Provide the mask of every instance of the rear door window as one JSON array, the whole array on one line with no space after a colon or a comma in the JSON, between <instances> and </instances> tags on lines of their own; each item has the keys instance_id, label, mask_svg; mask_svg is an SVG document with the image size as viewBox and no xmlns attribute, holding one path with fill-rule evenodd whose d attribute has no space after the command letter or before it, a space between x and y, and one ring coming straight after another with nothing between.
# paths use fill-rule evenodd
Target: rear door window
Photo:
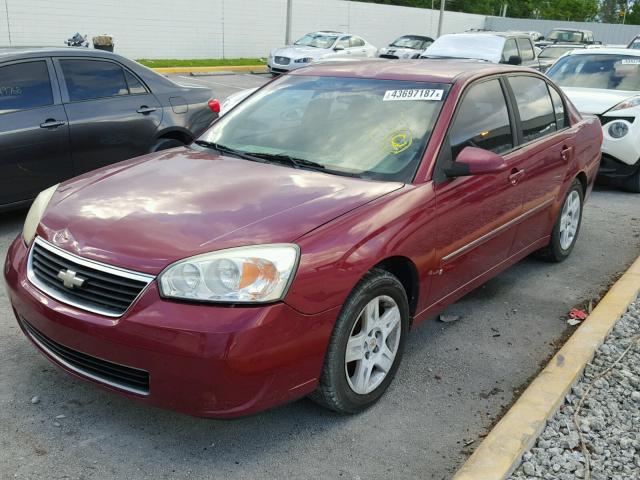
<instances>
[{"instance_id":1,"label":"rear door window","mask_svg":"<svg viewBox=\"0 0 640 480\"><path fill-rule=\"evenodd\" d=\"M512 38L507 39L504 45L502 57L502 62L507 63L512 56L519 56L518 48L517 47L516 40Z\"/></svg>"},{"instance_id":2,"label":"rear door window","mask_svg":"<svg viewBox=\"0 0 640 480\"><path fill-rule=\"evenodd\" d=\"M472 86L464 97L457 113L449 135L449 139L452 149L452 158L455 159L462 149L468 146L482 148L500 154L504 153L513 148L513 136L505 98L499 79L486 81Z\"/></svg>"},{"instance_id":3,"label":"rear door window","mask_svg":"<svg viewBox=\"0 0 640 480\"><path fill-rule=\"evenodd\" d=\"M125 75L129 90L129 93L133 95L138 94L143 94L148 93L146 89L137 77L127 70L125 70Z\"/></svg>"},{"instance_id":4,"label":"rear door window","mask_svg":"<svg viewBox=\"0 0 640 480\"><path fill-rule=\"evenodd\" d=\"M352 36L350 40L350 46L353 47L363 47L365 44L363 40L361 38Z\"/></svg>"},{"instance_id":5,"label":"rear door window","mask_svg":"<svg viewBox=\"0 0 640 480\"><path fill-rule=\"evenodd\" d=\"M515 76L508 79L514 94L521 122L523 142L526 143L556 132L556 123L555 114L552 102L546 82L541 79L529 76Z\"/></svg>"},{"instance_id":6,"label":"rear door window","mask_svg":"<svg viewBox=\"0 0 640 480\"><path fill-rule=\"evenodd\" d=\"M47 64L43 59L38 61L23 62L0 67L0 114L12 111L30 109L54 104L52 89Z\"/></svg>"},{"instance_id":7,"label":"rear door window","mask_svg":"<svg viewBox=\"0 0 640 480\"><path fill-rule=\"evenodd\" d=\"M338 41L334 47L334 48L339 47L341 47L345 49L350 47L350 36L342 36Z\"/></svg>"},{"instance_id":8,"label":"rear door window","mask_svg":"<svg viewBox=\"0 0 640 480\"><path fill-rule=\"evenodd\" d=\"M124 72L120 66L112 62L101 61L97 60L87 60L65 59L60 62L65 79L69 96L72 102L125 95L129 94Z\"/></svg>"},{"instance_id":9,"label":"rear door window","mask_svg":"<svg viewBox=\"0 0 640 480\"><path fill-rule=\"evenodd\" d=\"M535 57L534 51L530 40L525 38L518 38L517 43L520 53L520 55L523 61L529 61L534 59Z\"/></svg>"}]
</instances>

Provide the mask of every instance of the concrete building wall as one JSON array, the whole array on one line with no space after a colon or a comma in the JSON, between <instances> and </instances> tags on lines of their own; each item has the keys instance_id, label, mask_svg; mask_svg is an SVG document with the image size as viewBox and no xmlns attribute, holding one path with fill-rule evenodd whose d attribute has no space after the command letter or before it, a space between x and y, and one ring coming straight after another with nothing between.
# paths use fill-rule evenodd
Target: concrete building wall
<instances>
[{"instance_id":1,"label":"concrete building wall","mask_svg":"<svg viewBox=\"0 0 640 480\"><path fill-rule=\"evenodd\" d=\"M114 36L116 52L132 58L210 58L257 57L266 56L271 49L283 45L285 41L286 0L137 0L131 3L118 0L0 0L0 46L59 46L77 31L90 37L104 33ZM397 37L409 33L436 36L439 12L430 10L338 0L293 0L292 25L292 37L297 38L308 32L321 29L347 31L359 34L378 47L384 46ZM447 12L444 19L443 32L455 32L484 27L485 16Z\"/></svg>"}]
</instances>

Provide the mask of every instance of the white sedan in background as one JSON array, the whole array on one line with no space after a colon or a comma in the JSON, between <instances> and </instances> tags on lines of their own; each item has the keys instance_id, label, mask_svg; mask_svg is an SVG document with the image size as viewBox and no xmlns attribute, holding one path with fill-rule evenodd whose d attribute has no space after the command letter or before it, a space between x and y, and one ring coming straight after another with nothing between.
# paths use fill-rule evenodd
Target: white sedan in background
<instances>
[{"instance_id":1,"label":"white sedan in background","mask_svg":"<svg viewBox=\"0 0 640 480\"><path fill-rule=\"evenodd\" d=\"M292 45L272 50L267 61L269 71L273 74L278 74L306 66L315 60L327 58L339 58L343 57L352 58L375 57L378 49L359 36L344 33L328 31L321 31L306 34Z\"/></svg>"},{"instance_id":2,"label":"white sedan in background","mask_svg":"<svg viewBox=\"0 0 640 480\"><path fill-rule=\"evenodd\" d=\"M602 48L575 50L567 53L562 57L547 71L547 75L558 84L581 113L597 115L601 120L604 139L602 147L603 156L598 176L633 192L640 193L640 50Z\"/></svg>"}]
</instances>

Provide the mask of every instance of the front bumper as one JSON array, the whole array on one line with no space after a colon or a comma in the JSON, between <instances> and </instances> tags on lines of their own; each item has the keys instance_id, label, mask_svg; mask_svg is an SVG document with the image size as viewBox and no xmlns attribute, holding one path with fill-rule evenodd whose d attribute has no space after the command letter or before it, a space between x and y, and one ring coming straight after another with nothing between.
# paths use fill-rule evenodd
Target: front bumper
<instances>
[{"instance_id":1,"label":"front bumper","mask_svg":"<svg viewBox=\"0 0 640 480\"><path fill-rule=\"evenodd\" d=\"M19 235L9 249L4 270L10 301L23 331L50 360L70 373L107 389L149 404L198 416L226 418L251 414L304 396L316 388L329 338L338 312L337 308L312 316L304 315L284 303L261 306L239 307L208 305L161 300L154 280L122 317L112 319L67 305L47 296L30 283L26 275L28 250ZM30 326L47 340L81 355L148 373L148 392L135 393L84 374L64 363L27 330Z\"/></svg>"},{"instance_id":2,"label":"front bumper","mask_svg":"<svg viewBox=\"0 0 640 480\"><path fill-rule=\"evenodd\" d=\"M640 142L637 141L640 136L640 118L618 116L612 116L600 115L599 117L602 124L603 134L603 142L602 146L603 160L600 167L599 175L614 178L624 178L634 174L640 164ZM628 133L621 138L615 138L610 135L609 128L615 122L624 122L628 128Z\"/></svg>"}]
</instances>

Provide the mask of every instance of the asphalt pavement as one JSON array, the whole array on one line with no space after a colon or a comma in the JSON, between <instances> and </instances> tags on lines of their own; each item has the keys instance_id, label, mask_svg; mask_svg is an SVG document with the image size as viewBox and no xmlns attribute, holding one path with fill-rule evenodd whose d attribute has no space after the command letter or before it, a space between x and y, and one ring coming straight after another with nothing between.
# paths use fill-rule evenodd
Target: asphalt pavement
<instances>
[{"instance_id":1,"label":"asphalt pavement","mask_svg":"<svg viewBox=\"0 0 640 480\"><path fill-rule=\"evenodd\" d=\"M252 417L228 421L195 418L142 405L68 376L41 356L19 331L0 279L0 478L138 479L201 478L249 479L264 478L330 478L359 479L448 478L557 347L570 330L565 317L571 308L597 297L640 253L640 196L611 189L597 188L586 205L580 237L571 257L563 264L549 264L528 257L447 309L448 314L461 317L452 323L429 321L411 333L399 375L378 404L357 416L341 416L328 412L305 399ZM182 80L209 84L220 99L235 91L260 85L267 76L238 75L203 77L172 75ZM4 258L9 244L19 232L26 212L0 213L0 258Z\"/></svg>"}]
</instances>

